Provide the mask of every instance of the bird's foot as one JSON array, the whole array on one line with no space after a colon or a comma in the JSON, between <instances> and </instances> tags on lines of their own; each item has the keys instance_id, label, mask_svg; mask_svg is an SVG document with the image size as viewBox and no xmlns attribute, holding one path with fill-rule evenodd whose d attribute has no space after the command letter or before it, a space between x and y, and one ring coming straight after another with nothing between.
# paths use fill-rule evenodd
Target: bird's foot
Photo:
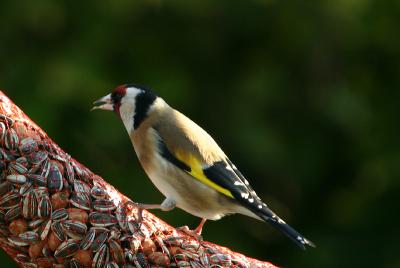
<instances>
[{"instance_id":1,"label":"bird's foot","mask_svg":"<svg viewBox=\"0 0 400 268\"><path fill-rule=\"evenodd\" d=\"M138 224L139 228L140 228L141 225L143 220L143 211L145 208L140 203L136 203L130 200L127 200L123 205L124 212L126 212L128 207L128 206L132 206L136 208L137 208L137 213L136 220Z\"/></svg>"},{"instance_id":2,"label":"bird's foot","mask_svg":"<svg viewBox=\"0 0 400 268\"><path fill-rule=\"evenodd\" d=\"M197 230L197 227L195 230L191 230L188 226L177 227L176 229L192 237L199 241L203 241L203 238L201 234L201 231Z\"/></svg>"},{"instance_id":3,"label":"bird's foot","mask_svg":"<svg viewBox=\"0 0 400 268\"><path fill-rule=\"evenodd\" d=\"M194 230L190 230L188 226L186 226L178 227L177 229L193 237L199 241L203 241L203 237L201 235L203 227L206 221L206 218L202 218L202 219L199 225Z\"/></svg>"}]
</instances>

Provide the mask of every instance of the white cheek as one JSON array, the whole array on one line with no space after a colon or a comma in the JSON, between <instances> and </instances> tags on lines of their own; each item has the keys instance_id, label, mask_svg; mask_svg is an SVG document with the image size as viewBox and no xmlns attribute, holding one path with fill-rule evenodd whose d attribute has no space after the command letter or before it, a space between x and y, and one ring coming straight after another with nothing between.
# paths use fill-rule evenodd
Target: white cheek
<instances>
[{"instance_id":1,"label":"white cheek","mask_svg":"<svg viewBox=\"0 0 400 268\"><path fill-rule=\"evenodd\" d=\"M134 107L131 105L126 105L122 104L120 107L120 115L124 125L129 134L133 131L134 125Z\"/></svg>"}]
</instances>

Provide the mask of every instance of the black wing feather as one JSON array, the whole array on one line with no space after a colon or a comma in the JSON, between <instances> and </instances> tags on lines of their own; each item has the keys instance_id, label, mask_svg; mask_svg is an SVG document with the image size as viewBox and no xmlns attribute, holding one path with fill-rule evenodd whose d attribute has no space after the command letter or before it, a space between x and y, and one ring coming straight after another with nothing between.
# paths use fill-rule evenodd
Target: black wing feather
<instances>
[{"instance_id":1,"label":"black wing feather","mask_svg":"<svg viewBox=\"0 0 400 268\"><path fill-rule=\"evenodd\" d=\"M242 205L251 211L265 221L271 223L276 228L281 231L303 249L305 249L305 245L316 247L312 242L308 240L282 220L271 210L267 206L257 195L243 175L233 164L228 158L226 161L219 161L208 167L203 170L204 174L212 181L222 187L230 191L235 199Z\"/></svg>"}]
</instances>

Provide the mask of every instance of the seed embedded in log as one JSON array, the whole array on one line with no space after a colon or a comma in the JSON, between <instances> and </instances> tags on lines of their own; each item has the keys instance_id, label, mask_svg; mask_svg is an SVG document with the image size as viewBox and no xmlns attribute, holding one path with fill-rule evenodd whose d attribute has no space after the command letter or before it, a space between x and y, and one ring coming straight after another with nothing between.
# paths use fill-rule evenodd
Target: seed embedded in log
<instances>
[{"instance_id":1,"label":"seed embedded in log","mask_svg":"<svg viewBox=\"0 0 400 268\"><path fill-rule=\"evenodd\" d=\"M14 220L10 223L9 228L10 233L14 235L18 235L23 233L27 231L28 227L26 220L22 219L18 219Z\"/></svg>"},{"instance_id":2,"label":"seed embedded in log","mask_svg":"<svg viewBox=\"0 0 400 268\"><path fill-rule=\"evenodd\" d=\"M68 206L69 202L69 193L66 191L62 191L56 193L51 196L51 200L52 208L55 210L62 208L66 208Z\"/></svg>"},{"instance_id":3,"label":"seed embedded in log","mask_svg":"<svg viewBox=\"0 0 400 268\"><path fill-rule=\"evenodd\" d=\"M89 217L87 212L81 209L77 208L68 208L67 210L68 214L68 218L71 220L75 220L79 221L83 223L87 223Z\"/></svg>"},{"instance_id":4,"label":"seed embedded in log","mask_svg":"<svg viewBox=\"0 0 400 268\"><path fill-rule=\"evenodd\" d=\"M143 254L144 253L146 255L150 255L150 254L155 252L157 249L157 248L154 242L149 238L147 238L142 241Z\"/></svg>"}]
</instances>

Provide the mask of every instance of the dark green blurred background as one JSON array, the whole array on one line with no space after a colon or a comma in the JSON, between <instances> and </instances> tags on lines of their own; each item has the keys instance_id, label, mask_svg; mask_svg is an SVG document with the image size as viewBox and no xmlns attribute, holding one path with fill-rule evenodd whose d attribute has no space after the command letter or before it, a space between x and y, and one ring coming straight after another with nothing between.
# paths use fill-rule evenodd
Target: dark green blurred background
<instances>
[{"instance_id":1,"label":"dark green blurred background","mask_svg":"<svg viewBox=\"0 0 400 268\"><path fill-rule=\"evenodd\" d=\"M400 267L399 225L400 157L399 128L400 82L400 1L341 0L337 1L286 1L264 0L242 1L131 1L42 1L1 1L0 6L0 87L66 151L136 201L151 203L162 201L162 197L149 181L139 165L123 125L114 114L105 112L89 112L92 101L106 94L117 84L132 82L148 85L172 105L183 112L207 130L254 185L261 197L280 215L319 247L303 252L284 236L267 225L243 216L231 216L206 225L204 239L227 246L242 253L287 267ZM155 213L174 226L184 225L197 226L198 219L179 210ZM1 253L2 267L15 266L5 254Z\"/></svg>"}]
</instances>

